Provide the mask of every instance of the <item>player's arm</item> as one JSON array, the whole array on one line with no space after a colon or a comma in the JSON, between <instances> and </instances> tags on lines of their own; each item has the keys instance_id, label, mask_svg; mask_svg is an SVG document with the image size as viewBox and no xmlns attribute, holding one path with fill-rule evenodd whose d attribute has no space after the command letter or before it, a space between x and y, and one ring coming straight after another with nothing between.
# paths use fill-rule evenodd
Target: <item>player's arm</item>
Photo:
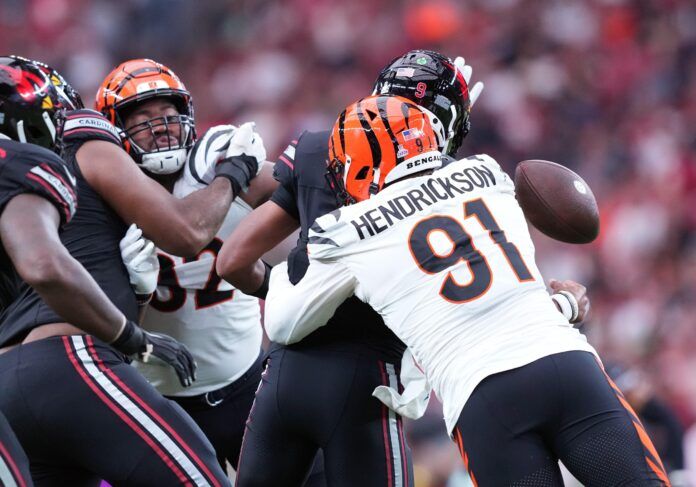
<instances>
[{"instance_id":1,"label":"player's arm","mask_svg":"<svg viewBox=\"0 0 696 487\"><path fill-rule=\"evenodd\" d=\"M60 240L58 234L60 219L58 211L54 205L43 197L28 192L13 197L7 204L0 217L0 238L20 277L35 290L49 306L68 322L108 343L126 355L135 355L148 361L150 355L156 356L175 369L182 384L188 387L195 378L195 365L192 357L186 348L169 336L148 334L127 318L109 299L82 265L71 256Z\"/></svg>"},{"instance_id":2,"label":"player's arm","mask_svg":"<svg viewBox=\"0 0 696 487\"><path fill-rule=\"evenodd\" d=\"M289 281L286 263L276 266L271 273L264 317L265 328L270 340L283 344L291 344L299 341L318 328L325 325L342 303L354 293L356 281L346 266L338 262L323 262L312 259L308 269L302 280L295 285Z\"/></svg>"},{"instance_id":3,"label":"player's arm","mask_svg":"<svg viewBox=\"0 0 696 487\"><path fill-rule=\"evenodd\" d=\"M299 227L299 214L297 203L294 157L296 142L292 142L273 167L272 178L277 182L269 200L259 206L240 223L226 240L218 256L216 266L217 273L224 279L243 292L264 299L267 293L270 267L260 260L262 255L278 245Z\"/></svg>"},{"instance_id":4,"label":"player's arm","mask_svg":"<svg viewBox=\"0 0 696 487\"><path fill-rule=\"evenodd\" d=\"M107 297L88 272L71 256L62 244L57 233L60 221L58 212L51 202L38 195L27 193L16 196L8 202L0 218L0 234L4 246L18 273L22 279L35 289L48 305L67 321L107 342L113 341L122 329L126 318Z\"/></svg>"},{"instance_id":5,"label":"player's arm","mask_svg":"<svg viewBox=\"0 0 696 487\"><path fill-rule=\"evenodd\" d=\"M105 141L93 140L83 144L77 152L77 160L81 171L88 182L127 223L135 222L158 247L171 254L185 256L192 255L199 251L214 238L226 215L233 197L232 186L227 178L216 177L209 186L180 199L174 197L156 182L145 175L122 148Z\"/></svg>"},{"instance_id":6,"label":"player's arm","mask_svg":"<svg viewBox=\"0 0 696 487\"><path fill-rule=\"evenodd\" d=\"M242 193L239 197L253 208L257 208L269 200L278 187L279 183L274 179L273 174L274 169L272 163L266 161L262 165L258 174L251 182L247 191Z\"/></svg>"},{"instance_id":7,"label":"player's arm","mask_svg":"<svg viewBox=\"0 0 696 487\"><path fill-rule=\"evenodd\" d=\"M261 256L279 244L299 227L299 222L282 208L273 201L267 201L245 217L225 241L217 258L216 265L216 271L221 277L243 292L263 298L267 290L270 267L260 260Z\"/></svg>"}]
</instances>

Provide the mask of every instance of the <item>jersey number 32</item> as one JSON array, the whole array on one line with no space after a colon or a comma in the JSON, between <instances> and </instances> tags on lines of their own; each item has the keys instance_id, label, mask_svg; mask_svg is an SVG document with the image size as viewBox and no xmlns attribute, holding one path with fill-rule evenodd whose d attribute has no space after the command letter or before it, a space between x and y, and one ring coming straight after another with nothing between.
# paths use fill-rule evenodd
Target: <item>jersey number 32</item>
<instances>
[{"instance_id":1,"label":"jersey number 32","mask_svg":"<svg viewBox=\"0 0 696 487\"><path fill-rule=\"evenodd\" d=\"M214 259L209 259L211 267L206 284L202 289L196 289L194 294L195 308L200 309L210 307L232 299L234 290L219 291L218 287L222 281L215 271L215 260L222 246L223 242L219 239L215 238L195 256L190 258L184 258L184 264L198 260L206 253L211 253ZM158 282L158 287L165 286L170 290L168 299L161 299L156 292L149 304L160 312L175 312L183 306L187 298L187 290L180 286L175 268L175 261L167 255L159 254L160 272Z\"/></svg>"}]
</instances>

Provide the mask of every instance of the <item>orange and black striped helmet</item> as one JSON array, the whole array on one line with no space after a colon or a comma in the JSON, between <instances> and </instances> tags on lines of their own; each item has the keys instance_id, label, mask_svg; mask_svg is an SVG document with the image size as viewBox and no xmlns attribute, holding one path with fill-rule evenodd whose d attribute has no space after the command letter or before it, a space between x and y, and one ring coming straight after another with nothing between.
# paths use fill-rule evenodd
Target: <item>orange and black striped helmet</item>
<instances>
[{"instance_id":1,"label":"orange and black striped helmet","mask_svg":"<svg viewBox=\"0 0 696 487\"><path fill-rule=\"evenodd\" d=\"M125 148L139 165L148 171L160 174L172 173L179 169L185 161L188 150L192 147L196 137L193 105L190 93L175 73L167 67L150 59L135 59L120 64L104 79L96 95L95 108L122 131ZM179 117L158 117L131 127L125 127L125 114L139 103L157 97L166 97L172 100L179 113ZM149 130L156 141L154 128L164 126L168 131L172 124L180 124L180 137L177 145L166 144L162 146L155 144L156 150L146 152L135 143L132 137L135 133Z\"/></svg>"},{"instance_id":2,"label":"orange and black striped helmet","mask_svg":"<svg viewBox=\"0 0 696 487\"><path fill-rule=\"evenodd\" d=\"M329 142L329 174L330 182L342 203L347 204L362 201L379 192L384 186L407 176L426 170L439 168L441 164L441 155L431 121L433 115L409 100L398 96L377 95L364 98L348 106L341 114L334 125Z\"/></svg>"}]
</instances>

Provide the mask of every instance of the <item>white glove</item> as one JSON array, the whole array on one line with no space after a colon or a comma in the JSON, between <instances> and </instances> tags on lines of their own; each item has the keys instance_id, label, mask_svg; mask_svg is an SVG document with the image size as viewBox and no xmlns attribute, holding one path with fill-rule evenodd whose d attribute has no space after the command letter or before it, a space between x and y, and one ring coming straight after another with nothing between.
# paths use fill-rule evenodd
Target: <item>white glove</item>
<instances>
[{"instance_id":1,"label":"white glove","mask_svg":"<svg viewBox=\"0 0 696 487\"><path fill-rule=\"evenodd\" d=\"M262 162L266 160L267 155L262 138L255 130L255 122L248 122L241 125L234 133L230 141L226 152L224 156L226 158L243 155L254 157L258 162L258 168L256 173L257 175L262 166Z\"/></svg>"},{"instance_id":2,"label":"white glove","mask_svg":"<svg viewBox=\"0 0 696 487\"><path fill-rule=\"evenodd\" d=\"M411 419L418 419L423 416L427 407L429 401L431 388L424 374L417 364L411 352L408 348L402 357L400 379L405 389L401 394L396 390L388 386L383 385L375 388L372 394L375 397L392 410L404 417Z\"/></svg>"},{"instance_id":3,"label":"white glove","mask_svg":"<svg viewBox=\"0 0 696 487\"><path fill-rule=\"evenodd\" d=\"M207 185L211 182L215 175L215 166L219 160L225 157L225 153L229 147L229 143L237 129L234 125L218 125L210 128L197 140L188 155L188 159L184 173L185 178L191 178L190 184L198 184Z\"/></svg>"},{"instance_id":4,"label":"white glove","mask_svg":"<svg viewBox=\"0 0 696 487\"><path fill-rule=\"evenodd\" d=\"M123 262L128 272L130 282L136 294L148 295L154 292L157 286L159 270L159 264L156 253L156 249L153 243L142 236L142 231L136 224L132 224L128 229L125 236L121 240L119 245Z\"/></svg>"},{"instance_id":5,"label":"white glove","mask_svg":"<svg viewBox=\"0 0 696 487\"><path fill-rule=\"evenodd\" d=\"M466 82L469 87L469 92L470 104L473 108L473 106L483 90L484 86L483 82L476 82L473 86L469 85L473 71L473 67L466 65L465 61L463 57L459 56L454 60L454 64L456 67L462 74Z\"/></svg>"}]
</instances>

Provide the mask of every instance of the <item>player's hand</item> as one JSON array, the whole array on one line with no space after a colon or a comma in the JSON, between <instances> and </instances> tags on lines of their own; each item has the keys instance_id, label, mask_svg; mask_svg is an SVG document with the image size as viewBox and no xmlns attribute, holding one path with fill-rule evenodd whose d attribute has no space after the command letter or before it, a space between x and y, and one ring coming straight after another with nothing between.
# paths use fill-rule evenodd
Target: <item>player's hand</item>
<instances>
[{"instance_id":1,"label":"player's hand","mask_svg":"<svg viewBox=\"0 0 696 487\"><path fill-rule=\"evenodd\" d=\"M183 387L189 387L195 380L195 375L196 365L193 357L185 345L184 345L168 335L144 332L147 342L144 351L140 353L138 357L142 362L147 363L153 355L172 367L173 367Z\"/></svg>"},{"instance_id":2,"label":"player's hand","mask_svg":"<svg viewBox=\"0 0 696 487\"><path fill-rule=\"evenodd\" d=\"M258 173L261 164L266 158L266 151L259 133L254 132L254 122L247 122L237 129L231 139L224 158L217 163L215 170L216 177L224 177L230 180L235 196L247 188L250 182Z\"/></svg>"},{"instance_id":3,"label":"player's hand","mask_svg":"<svg viewBox=\"0 0 696 487\"><path fill-rule=\"evenodd\" d=\"M571 280L559 281L551 278L549 285L554 293L558 293L565 292L570 293L577 303L578 309L577 318L571 321L571 323L580 323L585 320L589 314L590 308L590 303L585 286Z\"/></svg>"},{"instance_id":4,"label":"player's hand","mask_svg":"<svg viewBox=\"0 0 696 487\"><path fill-rule=\"evenodd\" d=\"M143 236L142 231L136 224L132 224L128 229L124 238L120 241L119 245L123 262L128 272L130 283L136 294L147 295L153 293L156 289L159 271L159 265L154 244Z\"/></svg>"},{"instance_id":5,"label":"player's hand","mask_svg":"<svg viewBox=\"0 0 696 487\"><path fill-rule=\"evenodd\" d=\"M188 155L187 166L185 170L185 174L189 173L191 177L199 183L206 185L210 183L215 175L215 166L221 159L225 157L231 140L237 128L233 125L218 125L210 128L197 140Z\"/></svg>"},{"instance_id":6,"label":"player's hand","mask_svg":"<svg viewBox=\"0 0 696 487\"><path fill-rule=\"evenodd\" d=\"M116 349L128 356L133 356L145 363L149 362L153 356L163 361L174 369L182 386L187 387L191 385L195 379L196 364L187 347L168 335L147 332L133 322L128 319L120 335L110 344Z\"/></svg>"},{"instance_id":7,"label":"player's hand","mask_svg":"<svg viewBox=\"0 0 696 487\"><path fill-rule=\"evenodd\" d=\"M473 68L471 66L467 65L463 57L459 56L454 60L454 64L456 67L462 74L467 84L469 91L470 104L472 108L483 90L484 86L483 82L477 82L472 86L470 83L471 77L473 72Z\"/></svg>"},{"instance_id":8,"label":"player's hand","mask_svg":"<svg viewBox=\"0 0 696 487\"><path fill-rule=\"evenodd\" d=\"M229 158L244 155L252 157L258 161L258 164L266 160L267 155L263 141L261 137L256 130L254 122L248 122L241 125L238 130L231 139L229 145L225 154L225 158Z\"/></svg>"}]
</instances>

